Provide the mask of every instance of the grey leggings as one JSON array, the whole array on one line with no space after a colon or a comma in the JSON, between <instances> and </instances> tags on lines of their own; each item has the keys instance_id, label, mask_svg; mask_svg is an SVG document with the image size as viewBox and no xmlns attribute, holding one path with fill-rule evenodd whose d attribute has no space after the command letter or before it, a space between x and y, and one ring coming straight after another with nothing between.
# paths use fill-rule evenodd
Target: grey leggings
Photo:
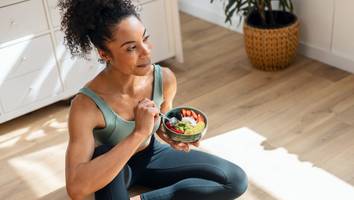
<instances>
[{"instance_id":1,"label":"grey leggings","mask_svg":"<svg viewBox=\"0 0 354 200\"><path fill-rule=\"evenodd\" d=\"M177 151L166 145L161 143L153 136L148 147L142 151L134 155L116 177L107 185L103 188L95 192L95 200L129 200L128 188L136 184L151 188L151 191L144 193L140 196L142 200L232 200L240 196L246 191L248 183L245 172L238 166L228 161L213 155L203 152L193 150L188 153ZM103 145L96 148L94 153L93 158L105 153L111 149L109 146Z\"/></svg>"}]
</instances>

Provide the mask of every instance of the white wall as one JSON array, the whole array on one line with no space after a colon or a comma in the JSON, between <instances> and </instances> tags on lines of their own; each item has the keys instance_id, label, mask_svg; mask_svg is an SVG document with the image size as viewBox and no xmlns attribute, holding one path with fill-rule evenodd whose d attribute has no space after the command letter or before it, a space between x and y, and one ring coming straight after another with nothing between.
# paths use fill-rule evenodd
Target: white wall
<instances>
[{"instance_id":1,"label":"white wall","mask_svg":"<svg viewBox=\"0 0 354 200\"><path fill-rule=\"evenodd\" d=\"M234 16L233 21L231 25L228 23L224 24L225 18L225 17L223 9L223 5L222 1L218 0L214 0L214 4L213 2L211 5L210 0L179 0L179 9L189 14L202 19L219 25L234 31L241 32L242 32L242 24L243 23L239 24L239 17Z\"/></svg>"},{"instance_id":2,"label":"white wall","mask_svg":"<svg viewBox=\"0 0 354 200\"><path fill-rule=\"evenodd\" d=\"M301 35L299 52L309 57L320 61L344 70L350 72L354 73L354 39L350 38L354 35L354 15L350 8L354 6L354 1L350 0L310 0L293 0L295 8L295 12L299 18L301 25ZM223 0L213 0L215 1L212 5L209 0L179 0L179 4L180 10L197 17L241 33L242 33L242 23L237 27L239 17L234 17L232 26L224 23L225 18L223 10ZM349 13L352 17L348 16Z\"/></svg>"}]
</instances>

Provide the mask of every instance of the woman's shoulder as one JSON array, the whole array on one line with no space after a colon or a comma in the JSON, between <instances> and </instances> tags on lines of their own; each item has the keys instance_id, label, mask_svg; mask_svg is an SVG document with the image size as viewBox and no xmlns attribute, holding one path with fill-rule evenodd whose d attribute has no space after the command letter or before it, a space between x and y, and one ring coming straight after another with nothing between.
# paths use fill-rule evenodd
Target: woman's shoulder
<instances>
[{"instance_id":1,"label":"woman's shoulder","mask_svg":"<svg viewBox=\"0 0 354 200\"><path fill-rule=\"evenodd\" d=\"M174 96L176 92L177 86L177 82L175 74L169 67L165 67L161 66L163 87L163 95L165 99L168 98L170 98Z\"/></svg>"},{"instance_id":2,"label":"woman's shoulder","mask_svg":"<svg viewBox=\"0 0 354 200\"><path fill-rule=\"evenodd\" d=\"M88 126L92 126L93 129L97 126L104 126L104 120L102 116L99 112L100 112L98 108L94 102L87 96L81 93L78 93L73 99L71 104L69 116L69 123L80 123L80 124L84 123Z\"/></svg>"},{"instance_id":3,"label":"woman's shoulder","mask_svg":"<svg viewBox=\"0 0 354 200\"><path fill-rule=\"evenodd\" d=\"M171 69L167 67L161 66L162 75L163 83L164 86L168 87L172 86L176 84L176 78L175 74Z\"/></svg>"},{"instance_id":4,"label":"woman's shoulder","mask_svg":"<svg viewBox=\"0 0 354 200\"><path fill-rule=\"evenodd\" d=\"M71 110L80 110L84 108L87 110L94 111L96 106L95 107L95 103L87 96L81 93L78 93L73 99L71 105Z\"/></svg>"}]
</instances>

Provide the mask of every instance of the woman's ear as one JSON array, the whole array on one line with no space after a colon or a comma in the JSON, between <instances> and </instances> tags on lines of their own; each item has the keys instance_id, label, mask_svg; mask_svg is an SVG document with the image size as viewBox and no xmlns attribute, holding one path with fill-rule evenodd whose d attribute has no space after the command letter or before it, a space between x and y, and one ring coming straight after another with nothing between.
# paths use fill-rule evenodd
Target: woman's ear
<instances>
[{"instance_id":1,"label":"woman's ear","mask_svg":"<svg viewBox=\"0 0 354 200\"><path fill-rule=\"evenodd\" d=\"M101 49L98 49L98 54L100 57L102 59L107 62L109 60L109 56L107 52Z\"/></svg>"}]
</instances>

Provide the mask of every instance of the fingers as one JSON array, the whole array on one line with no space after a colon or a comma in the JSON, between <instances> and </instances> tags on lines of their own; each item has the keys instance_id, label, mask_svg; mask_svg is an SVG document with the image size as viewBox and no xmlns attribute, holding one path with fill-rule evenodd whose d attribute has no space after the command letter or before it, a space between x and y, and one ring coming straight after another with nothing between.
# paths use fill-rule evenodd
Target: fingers
<instances>
[{"instance_id":1,"label":"fingers","mask_svg":"<svg viewBox=\"0 0 354 200\"><path fill-rule=\"evenodd\" d=\"M190 150L189 146L188 144L174 141L165 134L162 134L163 140L169 144L172 148L176 150L181 151L189 152Z\"/></svg>"},{"instance_id":2,"label":"fingers","mask_svg":"<svg viewBox=\"0 0 354 200\"><path fill-rule=\"evenodd\" d=\"M171 145L174 149L186 152L189 152L190 151L190 147L188 143L178 142L174 141L170 139L169 140L171 141Z\"/></svg>"},{"instance_id":3,"label":"fingers","mask_svg":"<svg viewBox=\"0 0 354 200\"><path fill-rule=\"evenodd\" d=\"M173 140L169 138L166 134L162 134L163 139L162 137L162 139L172 146L172 144L175 142Z\"/></svg>"},{"instance_id":4,"label":"fingers","mask_svg":"<svg viewBox=\"0 0 354 200\"><path fill-rule=\"evenodd\" d=\"M151 99L145 98L141 100L140 100L138 104L140 108L145 108L151 113L155 116L158 115L159 111L159 110L156 105L155 102L150 100Z\"/></svg>"},{"instance_id":5,"label":"fingers","mask_svg":"<svg viewBox=\"0 0 354 200\"><path fill-rule=\"evenodd\" d=\"M200 141L199 140L190 144L194 145L192 146L199 147L200 145Z\"/></svg>"},{"instance_id":6,"label":"fingers","mask_svg":"<svg viewBox=\"0 0 354 200\"><path fill-rule=\"evenodd\" d=\"M190 150L190 148L188 144L184 143L175 143L171 145L175 150L183 151L185 152L189 152Z\"/></svg>"},{"instance_id":7,"label":"fingers","mask_svg":"<svg viewBox=\"0 0 354 200\"><path fill-rule=\"evenodd\" d=\"M145 98L141 100L140 99L139 104L150 107L156 107L155 103L149 99L147 98Z\"/></svg>"},{"instance_id":8,"label":"fingers","mask_svg":"<svg viewBox=\"0 0 354 200\"><path fill-rule=\"evenodd\" d=\"M159 111L159 109L155 107L151 107L150 109L149 107L149 111L152 113L155 118L158 117Z\"/></svg>"},{"instance_id":9,"label":"fingers","mask_svg":"<svg viewBox=\"0 0 354 200\"><path fill-rule=\"evenodd\" d=\"M191 149L190 145L192 145L198 147L200 143L201 142L197 141L192 143L186 143L173 141L170 137L167 136L169 135L163 134L162 135L162 139L166 142L174 149L180 151L189 152Z\"/></svg>"}]
</instances>

